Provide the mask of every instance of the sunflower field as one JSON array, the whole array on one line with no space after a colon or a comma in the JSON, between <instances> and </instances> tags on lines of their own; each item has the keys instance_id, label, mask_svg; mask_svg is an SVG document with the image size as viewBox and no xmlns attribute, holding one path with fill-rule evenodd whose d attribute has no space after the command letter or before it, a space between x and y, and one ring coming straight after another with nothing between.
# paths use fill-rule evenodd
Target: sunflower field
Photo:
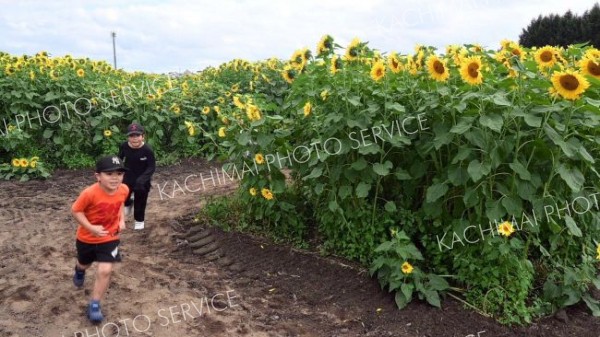
<instances>
[{"instance_id":1,"label":"sunflower field","mask_svg":"<svg viewBox=\"0 0 600 337\"><path fill-rule=\"evenodd\" d=\"M600 303L592 295L593 289L600 289L600 239L599 174L596 163L600 150L600 51L587 45L526 49L511 41L502 41L499 49L487 50L478 45L448 46L443 54L430 47L417 46L413 54L383 53L356 39L344 48L325 35L313 52L307 48L294 52L289 60L272 59L259 62L237 60L182 77L116 71L105 63L68 57L52 58L42 52L32 57L0 54L0 115L3 119L0 152L0 172L8 178L36 176L34 168L15 167L24 158L35 157L47 167L90 167L98 154L115 152L126 125L137 120L148 129L148 140L164 165L183 157L200 156L224 161L223 170L241 180L237 195L213 200L199 214L223 226L256 231L303 246L315 242L319 250L362 262L394 296L400 309L416 297L438 307L445 296L452 296L471 308L507 324L522 324L583 301L595 316L600 316Z\"/></svg>"}]
</instances>

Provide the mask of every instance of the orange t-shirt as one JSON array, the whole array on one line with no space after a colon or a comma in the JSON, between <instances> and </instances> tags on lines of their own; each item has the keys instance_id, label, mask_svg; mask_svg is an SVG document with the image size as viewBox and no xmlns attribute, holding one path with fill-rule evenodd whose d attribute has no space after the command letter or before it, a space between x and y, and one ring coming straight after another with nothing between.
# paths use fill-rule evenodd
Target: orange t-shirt
<instances>
[{"instance_id":1,"label":"orange t-shirt","mask_svg":"<svg viewBox=\"0 0 600 337\"><path fill-rule=\"evenodd\" d=\"M82 192L72 206L72 211L77 212L83 212L90 223L94 225L101 225L109 232L107 236L101 237L97 237L80 224L77 230L77 239L83 242L93 244L103 243L113 241L119 239L119 223L122 215L121 208L125 201L129 192L129 188L123 183L117 188L116 192L111 195L106 192L100 187L99 183L96 183L88 187Z\"/></svg>"}]
</instances>

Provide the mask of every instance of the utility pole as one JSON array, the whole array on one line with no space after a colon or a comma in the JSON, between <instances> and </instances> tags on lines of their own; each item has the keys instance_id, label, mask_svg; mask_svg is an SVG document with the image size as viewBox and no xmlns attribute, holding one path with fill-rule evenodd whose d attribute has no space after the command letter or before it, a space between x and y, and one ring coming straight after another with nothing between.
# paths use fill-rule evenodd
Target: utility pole
<instances>
[{"instance_id":1,"label":"utility pole","mask_svg":"<svg viewBox=\"0 0 600 337\"><path fill-rule=\"evenodd\" d=\"M116 52L115 44L116 32L112 31L114 32L111 32L112 37L113 49L114 69L117 70Z\"/></svg>"}]
</instances>

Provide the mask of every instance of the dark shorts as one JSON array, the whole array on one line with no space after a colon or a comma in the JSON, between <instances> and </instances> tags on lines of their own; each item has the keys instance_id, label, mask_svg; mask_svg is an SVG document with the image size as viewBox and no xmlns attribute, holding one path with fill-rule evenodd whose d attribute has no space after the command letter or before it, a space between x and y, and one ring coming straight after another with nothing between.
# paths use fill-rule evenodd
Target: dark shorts
<instances>
[{"instance_id":1,"label":"dark shorts","mask_svg":"<svg viewBox=\"0 0 600 337\"><path fill-rule=\"evenodd\" d=\"M86 243L76 240L77 256L79 263L83 265L88 265L94 262L121 262L121 256L118 247L121 241L117 240L104 243L96 244L92 244Z\"/></svg>"}]
</instances>

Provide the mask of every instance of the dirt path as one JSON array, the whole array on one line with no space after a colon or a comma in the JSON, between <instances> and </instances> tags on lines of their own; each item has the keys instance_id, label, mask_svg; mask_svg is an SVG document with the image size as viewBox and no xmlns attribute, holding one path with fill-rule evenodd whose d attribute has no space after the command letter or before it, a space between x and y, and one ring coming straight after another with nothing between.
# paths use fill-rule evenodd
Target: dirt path
<instances>
[{"instance_id":1,"label":"dirt path","mask_svg":"<svg viewBox=\"0 0 600 337\"><path fill-rule=\"evenodd\" d=\"M379 289L376 281L369 278L366 271L347 262L272 244L263 239L212 229L208 230L210 245L191 247L189 237L205 236L191 216L200 206L200 197L232 192L235 186L220 179L209 179L211 168L203 161L188 161L182 165L159 168L154 178L155 187L150 196L145 231L126 230L122 235L123 262L114 273L112 283L103 305L106 320L98 326L90 325L84 314L95 271L90 271L83 290L74 289L71 279L75 256L74 240L75 226L69 211L71 204L82 189L94 181L91 170L57 171L51 180L22 183L0 181L0 337L47 336L57 337L78 336L147 336L170 337L221 336L469 336L544 336L600 336L600 321L580 308L568 309L568 324L551 318L523 329L509 329L462 308L458 302L446 300L442 311L417 302L402 311L395 310L392 297ZM193 254L214 244L215 253Z\"/></svg>"}]
</instances>

